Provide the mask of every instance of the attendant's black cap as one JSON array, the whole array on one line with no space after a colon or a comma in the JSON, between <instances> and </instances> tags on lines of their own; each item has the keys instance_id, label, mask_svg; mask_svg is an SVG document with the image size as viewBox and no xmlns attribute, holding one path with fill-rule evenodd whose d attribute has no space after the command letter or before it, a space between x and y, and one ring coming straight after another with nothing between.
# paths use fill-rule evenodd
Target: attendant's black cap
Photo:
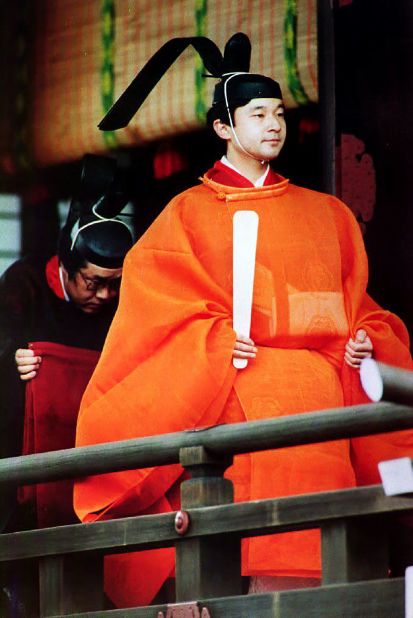
<instances>
[{"instance_id":1,"label":"attendant's black cap","mask_svg":"<svg viewBox=\"0 0 413 618\"><path fill-rule=\"evenodd\" d=\"M76 196L71 202L67 219L60 236L58 253L63 265L71 271L76 270L78 262L85 260L103 268L108 268L112 269L121 267L126 254L132 246L134 241L131 224L126 222L120 213L128 201L127 193L120 188L117 173L116 161L107 157L87 154L84 158L79 190Z\"/></svg>"},{"instance_id":2,"label":"attendant's black cap","mask_svg":"<svg viewBox=\"0 0 413 618\"><path fill-rule=\"evenodd\" d=\"M272 79L262 75L249 73L251 46L249 39L244 33L236 33L227 42L223 56L214 42L205 37L197 37L175 38L164 44L148 61L98 125L101 130L114 130L127 126L130 121L155 86L173 63L188 46L192 45L203 61L206 69L211 73L205 77L218 77L221 81L216 85L213 100L213 106L223 103L228 107L232 101L248 101L254 98L277 98L282 99L281 89L278 83Z\"/></svg>"}]
</instances>

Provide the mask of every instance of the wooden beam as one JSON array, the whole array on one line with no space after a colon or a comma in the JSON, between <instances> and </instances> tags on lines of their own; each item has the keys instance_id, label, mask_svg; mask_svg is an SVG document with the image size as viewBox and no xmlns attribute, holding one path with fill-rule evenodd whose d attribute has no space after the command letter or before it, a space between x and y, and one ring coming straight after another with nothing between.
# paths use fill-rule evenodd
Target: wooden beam
<instances>
[{"instance_id":1,"label":"wooden beam","mask_svg":"<svg viewBox=\"0 0 413 618\"><path fill-rule=\"evenodd\" d=\"M103 582L103 557L86 555L64 556L51 556L39 560L39 585L40 615L44 618L51 616L63 616L74 612L103 609L104 605Z\"/></svg>"},{"instance_id":2,"label":"wooden beam","mask_svg":"<svg viewBox=\"0 0 413 618\"><path fill-rule=\"evenodd\" d=\"M408 496L386 497L380 485L283 498L207 507L200 509L189 509L191 524L185 538L221 535L250 536L283 532L296 529L315 528L332 521L344 518L358 518L365 515L376 515L385 514L389 516L411 511L413 507L413 498ZM5 561L82 552L114 553L172 545L181 538L174 528L175 513L125 518L85 524L70 525L47 529L26 531L0 535L0 561Z\"/></svg>"},{"instance_id":3,"label":"wooden beam","mask_svg":"<svg viewBox=\"0 0 413 618\"><path fill-rule=\"evenodd\" d=\"M351 618L404 618L404 578L398 578L343 585L335 585L269 594L258 594L203 600L199 601L198 606L207 608L212 618ZM104 613L92 612L85 614L71 614L68 618L127 618L154 618L162 611L166 617L167 605L108 611Z\"/></svg>"},{"instance_id":4,"label":"wooden beam","mask_svg":"<svg viewBox=\"0 0 413 618\"><path fill-rule=\"evenodd\" d=\"M333 584L384 578L388 576L389 564L389 543L388 528L389 522L380 517L374 518L361 517L345 520L332 521L322 526L322 578L323 584Z\"/></svg>"},{"instance_id":5,"label":"wooden beam","mask_svg":"<svg viewBox=\"0 0 413 618\"><path fill-rule=\"evenodd\" d=\"M0 459L0 485L19 484L29 484L122 470L178 463L180 448L202 446L216 455L229 455L253 452L296 445L308 444L413 428L413 407L403 406L387 403L350 406L346 408L307 413L273 419L217 426L200 430L191 430L138 439L101 444L97 445L5 459Z\"/></svg>"},{"instance_id":6,"label":"wooden beam","mask_svg":"<svg viewBox=\"0 0 413 618\"><path fill-rule=\"evenodd\" d=\"M373 359L365 359L362 363L360 373L362 385L370 398L374 401L384 400L402 404L413 405L413 372L401 369L382 363L377 362Z\"/></svg>"},{"instance_id":7,"label":"wooden beam","mask_svg":"<svg viewBox=\"0 0 413 618\"><path fill-rule=\"evenodd\" d=\"M194 598L208 598L229 595L241 594L241 536L229 535L187 537L192 524L191 518L189 518L189 529L176 544L176 601L188 601ZM224 505L233 503L234 495L232 481L223 478L224 471L232 464L232 458L213 456L203 447L181 449L180 462L193 477L181 483L181 508L186 511L211 505Z\"/></svg>"}]
</instances>

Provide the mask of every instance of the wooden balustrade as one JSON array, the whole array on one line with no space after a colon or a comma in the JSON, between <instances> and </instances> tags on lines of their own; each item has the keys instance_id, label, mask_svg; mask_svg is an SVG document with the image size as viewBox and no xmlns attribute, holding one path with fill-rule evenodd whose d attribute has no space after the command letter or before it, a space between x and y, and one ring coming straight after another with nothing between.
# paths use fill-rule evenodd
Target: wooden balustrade
<instances>
[{"instance_id":1,"label":"wooden balustrade","mask_svg":"<svg viewBox=\"0 0 413 618\"><path fill-rule=\"evenodd\" d=\"M222 476L236 454L413 428L413 406L378 403L226 426L220 426L122 442L0 460L0 488L9 491L10 485L29 484L104 472L180 462L191 475L181 486L182 514L149 515L38 530L0 534L0 562L38 560L40 576L40 612L42 617L169 618L177 617L208 618L356 618L402 618L404 614L404 578L388 578L390 531L396 527L394 522L413 509L413 496L385 496L381 486L367 487L234 504L232 484ZM321 527L322 545L322 583L321 587L268 594L241 595L240 546L242 537ZM103 555L172 545L176 546L176 604L103 611ZM388 371L384 380L394 385L393 376ZM404 387L403 402L408 401Z\"/></svg>"},{"instance_id":2,"label":"wooden balustrade","mask_svg":"<svg viewBox=\"0 0 413 618\"><path fill-rule=\"evenodd\" d=\"M205 428L109 443L11 458L0 459L0 486L13 484L24 485L115 471L179 463L180 448L202 446L215 455L231 455L382 433L407 429L413 427L413 407L384 402L383 403L357 405L339 409L318 411L278 418Z\"/></svg>"}]
</instances>

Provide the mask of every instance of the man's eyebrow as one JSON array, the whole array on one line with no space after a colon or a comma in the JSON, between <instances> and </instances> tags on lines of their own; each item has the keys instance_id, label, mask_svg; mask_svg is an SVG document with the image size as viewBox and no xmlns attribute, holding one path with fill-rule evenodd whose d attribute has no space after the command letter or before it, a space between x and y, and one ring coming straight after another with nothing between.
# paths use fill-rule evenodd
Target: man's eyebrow
<instances>
[{"instance_id":1,"label":"man's eyebrow","mask_svg":"<svg viewBox=\"0 0 413 618\"><path fill-rule=\"evenodd\" d=\"M252 112L261 110L268 109L266 105L258 105L253 107L249 110ZM282 103L281 103L277 106L276 110L283 109L285 108L285 105Z\"/></svg>"},{"instance_id":2,"label":"man's eyebrow","mask_svg":"<svg viewBox=\"0 0 413 618\"><path fill-rule=\"evenodd\" d=\"M94 276L85 277L88 279L95 282L105 282L112 279L109 275L109 277L100 276L98 275L94 275ZM115 280L119 277L115 277L114 280Z\"/></svg>"}]
</instances>

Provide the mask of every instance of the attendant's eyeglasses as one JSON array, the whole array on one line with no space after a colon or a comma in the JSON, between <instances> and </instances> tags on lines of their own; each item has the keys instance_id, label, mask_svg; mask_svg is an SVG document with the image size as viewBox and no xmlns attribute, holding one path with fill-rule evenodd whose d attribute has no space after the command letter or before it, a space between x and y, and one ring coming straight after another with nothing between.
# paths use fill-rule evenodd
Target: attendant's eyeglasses
<instances>
[{"instance_id":1,"label":"attendant's eyeglasses","mask_svg":"<svg viewBox=\"0 0 413 618\"><path fill-rule=\"evenodd\" d=\"M97 277L92 278L85 276L80 270L76 272L78 272L83 280L85 284L87 290L95 292L99 291L103 289L107 289L111 292L118 292L120 288L121 281L121 277L111 278L113 279Z\"/></svg>"}]
</instances>

